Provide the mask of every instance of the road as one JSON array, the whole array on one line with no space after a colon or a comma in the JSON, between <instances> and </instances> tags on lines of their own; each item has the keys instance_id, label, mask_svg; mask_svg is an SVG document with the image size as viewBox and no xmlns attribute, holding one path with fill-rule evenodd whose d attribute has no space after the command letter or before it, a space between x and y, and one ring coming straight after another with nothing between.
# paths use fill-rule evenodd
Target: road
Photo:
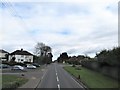
<instances>
[{"instance_id":1,"label":"road","mask_svg":"<svg viewBox=\"0 0 120 90\"><path fill-rule=\"evenodd\" d=\"M36 87L39 88L57 88L59 90L63 88L79 88L79 90L84 90L84 88L74 79L73 78L70 74L63 69L62 66L58 65L60 64L55 63L53 64L51 64L49 65L47 70L44 74L42 78L41 83Z\"/></svg>"}]
</instances>

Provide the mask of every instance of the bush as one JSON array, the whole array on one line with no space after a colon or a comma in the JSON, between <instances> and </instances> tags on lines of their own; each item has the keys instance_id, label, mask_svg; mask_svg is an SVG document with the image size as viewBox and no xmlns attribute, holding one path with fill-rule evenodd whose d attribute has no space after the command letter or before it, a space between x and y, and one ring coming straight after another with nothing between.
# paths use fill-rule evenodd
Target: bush
<instances>
[{"instance_id":1,"label":"bush","mask_svg":"<svg viewBox=\"0 0 120 90\"><path fill-rule=\"evenodd\" d=\"M118 48L115 48L111 50L104 50L100 52L100 53L96 55L97 59L99 62L100 63L106 63L111 66L117 66L115 67L120 66L119 59L120 61L120 47L116 47Z\"/></svg>"},{"instance_id":2,"label":"bush","mask_svg":"<svg viewBox=\"0 0 120 90\"><path fill-rule=\"evenodd\" d=\"M75 64L73 64L72 67L75 67Z\"/></svg>"}]
</instances>

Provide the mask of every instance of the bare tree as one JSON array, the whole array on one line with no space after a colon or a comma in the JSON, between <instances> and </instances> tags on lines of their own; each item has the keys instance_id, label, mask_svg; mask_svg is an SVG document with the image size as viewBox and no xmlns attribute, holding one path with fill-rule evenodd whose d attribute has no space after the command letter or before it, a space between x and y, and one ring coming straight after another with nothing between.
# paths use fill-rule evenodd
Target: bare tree
<instances>
[{"instance_id":1,"label":"bare tree","mask_svg":"<svg viewBox=\"0 0 120 90\"><path fill-rule=\"evenodd\" d=\"M35 53L34 51L35 55L39 56L43 56L45 44L43 43L38 42L35 47Z\"/></svg>"},{"instance_id":2,"label":"bare tree","mask_svg":"<svg viewBox=\"0 0 120 90\"><path fill-rule=\"evenodd\" d=\"M37 60L38 62L41 61L42 63L51 63L52 60L52 56L50 56L50 53L51 55L53 54L51 53L52 52L52 50L50 46L45 45L44 43L40 43L40 42L38 42L35 47L35 52L34 52L38 59L38 60ZM50 57L49 56L50 56Z\"/></svg>"},{"instance_id":3,"label":"bare tree","mask_svg":"<svg viewBox=\"0 0 120 90\"><path fill-rule=\"evenodd\" d=\"M38 56L46 56L47 54L52 52L52 51L51 47L46 45L43 43L38 42L35 47L35 54Z\"/></svg>"},{"instance_id":4,"label":"bare tree","mask_svg":"<svg viewBox=\"0 0 120 90\"><path fill-rule=\"evenodd\" d=\"M45 57L49 52L50 54L52 50L50 46L44 46L43 49Z\"/></svg>"}]
</instances>

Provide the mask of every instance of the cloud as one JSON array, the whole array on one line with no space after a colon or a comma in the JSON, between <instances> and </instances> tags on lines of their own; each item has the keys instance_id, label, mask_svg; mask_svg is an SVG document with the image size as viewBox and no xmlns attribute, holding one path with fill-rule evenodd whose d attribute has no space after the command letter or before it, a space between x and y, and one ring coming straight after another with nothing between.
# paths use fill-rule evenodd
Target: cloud
<instances>
[{"instance_id":1,"label":"cloud","mask_svg":"<svg viewBox=\"0 0 120 90\"><path fill-rule=\"evenodd\" d=\"M107 0L96 2L89 1L87 0L85 1L79 0L83 2L78 3L75 0L74 3L60 1L62 2L38 2L40 3L32 2L27 3L25 2L20 2L14 3L12 1L12 7L10 7L9 3L6 4L8 4L5 8L0 8L1 17L2 21L0 24L2 28L0 32L0 37L3 39L0 39L0 44L2 45L3 49L5 49L11 52L16 49L24 48L31 52L35 51L34 50L34 47L37 42L42 42L46 44L51 46L53 50L54 58L55 60L59 55L60 53L64 52L68 52L69 55L74 55L85 54L92 55L101 50L105 48L109 49L114 47L117 46L118 42L118 31L117 27L118 23L117 14L117 0Z\"/></svg>"}]
</instances>

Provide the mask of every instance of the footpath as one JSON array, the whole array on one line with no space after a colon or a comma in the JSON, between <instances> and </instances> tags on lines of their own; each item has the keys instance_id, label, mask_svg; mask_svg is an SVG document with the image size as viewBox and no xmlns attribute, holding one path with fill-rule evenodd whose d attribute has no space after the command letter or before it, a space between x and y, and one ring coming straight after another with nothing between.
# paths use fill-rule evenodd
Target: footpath
<instances>
[{"instance_id":1,"label":"footpath","mask_svg":"<svg viewBox=\"0 0 120 90\"><path fill-rule=\"evenodd\" d=\"M33 70L32 72L27 72L23 74L23 77L27 78L29 81L17 89L17 90L26 89L31 89L35 90L36 87L37 89L37 87L40 83L41 82L41 78L42 78L44 74L47 69L47 67L46 66L42 66L41 68L37 70Z\"/></svg>"}]
</instances>

